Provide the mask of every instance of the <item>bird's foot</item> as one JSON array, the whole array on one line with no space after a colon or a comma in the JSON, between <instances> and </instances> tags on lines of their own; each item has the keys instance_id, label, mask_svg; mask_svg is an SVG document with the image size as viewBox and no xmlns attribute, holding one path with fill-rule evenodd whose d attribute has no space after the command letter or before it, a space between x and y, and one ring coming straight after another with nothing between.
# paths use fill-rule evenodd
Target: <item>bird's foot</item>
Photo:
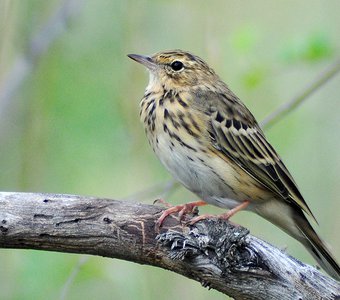
<instances>
[{"instance_id":1,"label":"bird's foot","mask_svg":"<svg viewBox=\"0 0 340 300\"><path fill-rule=\"evenodd\" d=\"M218 215L206 214L195 217L191 219L188 223L190 225L192 225L198 222L199 221L204 220L210 218L216 218L224 220L228 220L239 211L244 209L248 206L250 202L249 200L245 200L240 204L232 209L223 214Z\"/></svg>"},{"instance_id":2,"label":"bird's foot","mask_svg":"<svg viewBox=\"0 0 340 300\"><path fill-rule=\"evenodd\" d=\"M179 219L182 220L185 215L193 212L195 208L199 206L203 206L207 204L206 202L202 201L191 202L186 204L174 206L171 206L163 200L159 199L161 200L156 201L159 202L165 205L170 208L165 210L157 221L156 224L156 229L160 230L159 229L162 225L165 219L170 215L178 212Z\"/></svg>"}]
</instances>

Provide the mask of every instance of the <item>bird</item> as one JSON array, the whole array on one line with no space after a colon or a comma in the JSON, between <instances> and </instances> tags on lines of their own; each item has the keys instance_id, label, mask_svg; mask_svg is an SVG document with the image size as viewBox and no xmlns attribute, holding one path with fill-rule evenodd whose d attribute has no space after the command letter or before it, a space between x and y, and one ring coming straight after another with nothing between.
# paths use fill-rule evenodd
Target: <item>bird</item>
<instances>
[{"instance_id":1,"label":"bird","mask_svg":"<svg viewBox=\"0 0 340 300\"><path fill-rule=\"evenodd\" d=\"M228 219L237 212L244 209L254 212L277 226L304 245L322 268L333 278L340 281L340 268L333 255L311 225L307 216L316 222L315 218L299 190L292 176L275 150L268 141L254 116L240 99L232 92L228 86L204 60L189 52L181 50L167 50L151 55L128 54L128 57L146 67L149 72L149 81L140 103L140 118L145 130L148 141L161 162L177 181L178 181L202 200L171 207L165 210L157 221L157 225L161 226L165 218L171 214L178 212L181 216L192 211L195 207L209 204L230 210L218 217L222 219ZM202 215L191 219L190 225L211 216Z\"/></svg>"}]
</instances>

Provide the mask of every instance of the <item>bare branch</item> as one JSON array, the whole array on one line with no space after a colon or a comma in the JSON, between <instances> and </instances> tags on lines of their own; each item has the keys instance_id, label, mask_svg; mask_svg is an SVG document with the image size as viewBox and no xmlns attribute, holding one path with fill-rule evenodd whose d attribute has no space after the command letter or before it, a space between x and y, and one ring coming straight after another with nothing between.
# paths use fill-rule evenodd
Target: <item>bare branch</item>
<instances>
[{"instance_id":1,"label":"bare branch","mask_svg":"<svg viewBox=\"0 0 340 300\"><path fill-rule=\"evenodd\" d=\"M161 233L157 236L154 225L163 208L157 206L89 197L54 194L12 193L0 192L0 248L10 248L35 249L96 255L122 259L143 264L151 265L170 270L200 282L204 286L218 290L237 299L335 299L340 296L340 284L324 275L311 266L305 265L265 242L248 234L247 230L219 220L207 220L190 227L183 226L174 218L167 218Z\"/></svg>"},{"instance_id":2,"label":"bare branch","mask_svg":"<svg viewBox=\"0 0 340 300\"><path fill-rule=\"evenodd\" d=\"M290 101L281 105L279 108L270 114L260 123L261 127L267 129L269 128L283 118L297 107L317 90L335 76L340 70L340 59L339 59L310 84L307 88L302 91L302 93L297 96Z\"/></svg>"}]
</instances>

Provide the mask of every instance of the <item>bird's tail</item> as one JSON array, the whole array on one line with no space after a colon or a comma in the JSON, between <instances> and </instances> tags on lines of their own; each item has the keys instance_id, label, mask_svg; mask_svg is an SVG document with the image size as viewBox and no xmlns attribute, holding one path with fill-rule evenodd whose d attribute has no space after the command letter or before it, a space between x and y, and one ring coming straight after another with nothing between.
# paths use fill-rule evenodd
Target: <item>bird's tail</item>
<instances>
[{"instance_id":1,"label":"bird's tail","mask_svg":"<svg viewBox=\"0 0 340 300\"><path fill-rule=\"evenodd\" d=\"M306 248L311 254L322 268L331 276L336 280L340 281L340 267L331 253L325 244L317 234L312 227L307 219L301 211L299 212L295 211L294 215L294 219L297 227L301 234L300 241Z\"/></svg>"},{"instance_id":2,"label":"bird's tail","mask_svg":"<svg viewBox=\"0 0 340 300\"><path fill-rule=\"evenodd\" d=\"M271 222L279 227L294 238L301 242L311 254L322 268L332 277L340 282L340 267L325 244L313 229L308 220L300 208L286 202L274 200L275 201L268 202L261 206L257 206L256 212Z\"/></svg>"}]
</instances>

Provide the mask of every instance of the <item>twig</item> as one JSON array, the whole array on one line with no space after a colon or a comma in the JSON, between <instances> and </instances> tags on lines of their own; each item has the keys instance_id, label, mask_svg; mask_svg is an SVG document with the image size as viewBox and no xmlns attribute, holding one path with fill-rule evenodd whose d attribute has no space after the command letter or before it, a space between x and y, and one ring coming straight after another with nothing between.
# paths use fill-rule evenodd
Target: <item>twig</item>
<instances>
[{"instance_id":1,"label":"twig","mask_svg":"<svg viewBox=\"0 0 340 300\"><path fill-rule=\"evenodd\" d=\"M339 59L325 71L316 79L300 94L288 102L283 104L276 110L270 114L260 123L261 127L267 129L276 123L297 107L317 90L335 76L340 70L340 59Z\"/></svg>"},{"instance_id":2,"label":"twig","mask_svg":"<svg viewBox=\"0 0 340 300\"><path fill-rule=\"evenodd\" d=\"M154 201L158 198L163 198L167 197L179 187L179 183L174 180L175 179L172 179L153 185L140 191L134 193L122 199L122 200L127 201L134 201L137 197L141 201L145 199L155 198Z\"/></svg>"},{"instance_id":3,"label":"twig","mask_svg":"<svg viewBox=\"0 0 340 300\"><path fill-rule=\"evenodd\" d=\"M68 23L76 13L78 13L83 3L83 0L64 0L47 22L39 31L33 34L30 40L26 51L16 58L12 68L7 75L2 81L0 85L0 120L4 117L8 109L12 99L15 93L19 88L30 73L37 65L38 60L46 53L52 44L65 30Z\"/></svg>"},{"instance_id":4,"label":"twig","mask_svg":"<svg viewBox=\"0 0 340 300\"><path fill-rule=\"evenodd\" d=\"M70 289L70 288L79 272L82 267L89 259L89 257L87 256L82 256L78 261L77 265L74 267L71 273L67 279L65 283L61 292L60 299L60 300L64 300L67 299L67 295Z\"/></svg>"},{"instance_id":5,"label":"twig","mask_svg":"<svg viewBox=\"0 0 340 300\"><path fill-rule=\"evenodd\" d=\"M184 227L173 217L167 218L160 234L156 237L154 225L163 208L155 206L97 198L56 194L10 193L0 192L0 248L36 249L54 251L88 254L117 258L167 269L200 282L203 286L215 289L236 299L278 299L282 300L295 299L337 299L340 295L340 284L319 271L292 258L280 250L259 239L248 234L248 230L220 220L207 220L199 222L194 226Z\"/></svg>"}]
</instances>

